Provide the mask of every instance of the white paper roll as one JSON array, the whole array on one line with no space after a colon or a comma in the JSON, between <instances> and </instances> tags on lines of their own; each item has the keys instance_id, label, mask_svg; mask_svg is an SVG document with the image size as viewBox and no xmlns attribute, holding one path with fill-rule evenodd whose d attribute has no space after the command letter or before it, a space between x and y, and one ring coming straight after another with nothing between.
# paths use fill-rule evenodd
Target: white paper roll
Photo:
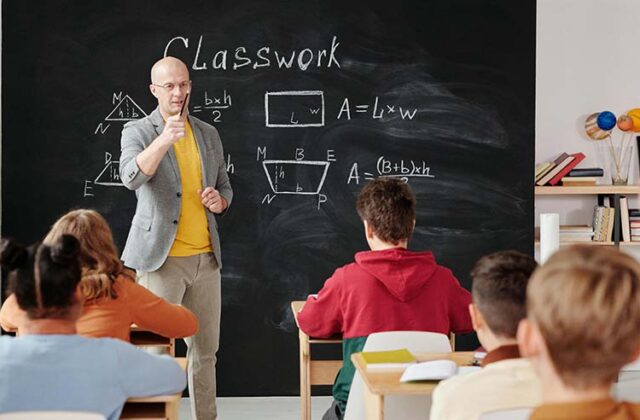
<instances>
[{"instance_id":1,"label":"white paper roll","mask_svg":"<svg viewBox=\"0 0 640 420\"><path fill-rule=\"evenodd\" d=\"M540 215L540 239L541 261L542 265L553 253L559 249L559 214L555 213L544 213Z\"/></svg>"}]
</instances>

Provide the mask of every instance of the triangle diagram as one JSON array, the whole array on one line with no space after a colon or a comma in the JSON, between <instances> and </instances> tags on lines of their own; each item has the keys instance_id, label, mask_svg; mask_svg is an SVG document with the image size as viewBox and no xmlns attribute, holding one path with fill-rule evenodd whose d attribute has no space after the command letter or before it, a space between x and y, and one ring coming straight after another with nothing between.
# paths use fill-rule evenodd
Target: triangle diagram
<instances>
[{"instance_id":1,"label":"triangle diagram","mask_svg":"<svg viewBox=\"0 0 640 420\"><path fill-rule=\"evenodd\" d=\"M120 180L119 171L119 161L108 161L105 167L95 179L94 183L98 185L109 186L124 186Z\"/></svg>"},{"instance_id":2,"label":"triangle diagram","mask_svg":"<svg viewBox=\"0 0 640 420\"><path fill-rule=\"evenodd\" d=\"M123 99L122 99L105 119L105 121L129 121L138 119L143 117L147 114L128 96L130 95L125 95Z\"/></svg>"}]
</instances>

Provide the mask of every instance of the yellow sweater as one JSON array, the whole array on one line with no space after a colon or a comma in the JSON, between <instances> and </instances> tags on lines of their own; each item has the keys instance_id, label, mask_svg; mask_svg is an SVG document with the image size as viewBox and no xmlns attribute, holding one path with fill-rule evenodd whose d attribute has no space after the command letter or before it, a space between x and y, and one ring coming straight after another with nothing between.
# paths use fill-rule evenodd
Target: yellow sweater
<instances>
[{"instance_id":1,"label":"yellow sweater","mask_svg":"<svg viewBox=\"0 0 640 420\"><path fill-rule=\"evenodd\" d=\"M196 141L190 123L186 123L186 136L180 139L173 145L181 178L181 211L178 223L176 238L169 252L169 256L189 256L204 253L213 252L208 226L208 222L205 208L197 191L203 189L201 160Z\"/></svg>"}]
</instances>

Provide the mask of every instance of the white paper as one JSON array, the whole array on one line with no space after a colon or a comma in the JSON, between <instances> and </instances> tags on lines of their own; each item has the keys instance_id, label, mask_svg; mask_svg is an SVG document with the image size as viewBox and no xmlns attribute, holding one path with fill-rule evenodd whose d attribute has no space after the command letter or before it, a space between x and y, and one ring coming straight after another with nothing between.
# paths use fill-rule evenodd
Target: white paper
<instances>
[{"instance_id":1,"label":"white paper","mask_svg":"<svg viewBox=\"0 0 640 420\"><path fill-rule=\"evenodd\" d=\"M559 249L559 214L555 213L544 213L540 215L540 236L541 264L542 264L554 253Z\"/></svg>"},{"instance_id":2,"label":"white paper","mask_svg":"<svg viewBox=\"0 0 640 420\"><path fill-rule=\"evenodd\" d=\"M448 378L455 375L458 370L456 363L450 360L437 360L433 361L430 361L413 364L406 369L400 379L400 382L404 382L424 380L440 380Z\"/></svg>"}]
</instances>

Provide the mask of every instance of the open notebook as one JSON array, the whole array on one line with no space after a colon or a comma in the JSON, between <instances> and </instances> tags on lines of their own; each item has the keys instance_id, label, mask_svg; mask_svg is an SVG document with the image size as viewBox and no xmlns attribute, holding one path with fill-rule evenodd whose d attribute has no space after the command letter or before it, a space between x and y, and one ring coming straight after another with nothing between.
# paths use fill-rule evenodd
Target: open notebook
<instances>
[{"instance_id":1,"label":"open notebook","mask_svg":"<svg viewBox=\"0 0 640 420\"><path fill-rule=\"evenodd\" d=\"M400 379L401 382L421 381L432 380L442 380L456 375L472 373L481 369L479 366L463 366L459 367L454 361L443 359L412 364L407 367Z\"/></svg>"}]
</instances>

